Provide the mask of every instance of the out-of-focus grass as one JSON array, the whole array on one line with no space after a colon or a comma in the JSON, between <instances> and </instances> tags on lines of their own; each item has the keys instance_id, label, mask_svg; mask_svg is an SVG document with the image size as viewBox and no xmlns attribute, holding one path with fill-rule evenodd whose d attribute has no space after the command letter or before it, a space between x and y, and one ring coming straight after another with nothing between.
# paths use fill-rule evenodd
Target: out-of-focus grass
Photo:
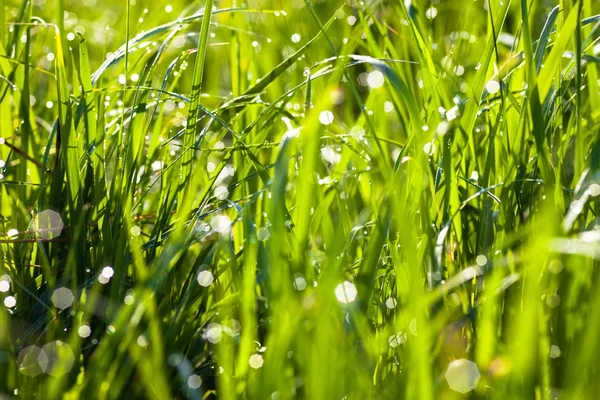
<instances>
[{"instance_id":1,"label":"out-of-focus grass","mask_svg":"<svg viewBox=\"0 0 600 400\"><path fill-rule=\"evenodd\" d=\"M600 190L599 4L593 0L527 1L274 0L170 2L91 0L2 1L0 23L0 392L3 398L120 398L325 399L406 398L591 399L600 397L600 299L598 202Z\"/></svg>"}]
</instances>

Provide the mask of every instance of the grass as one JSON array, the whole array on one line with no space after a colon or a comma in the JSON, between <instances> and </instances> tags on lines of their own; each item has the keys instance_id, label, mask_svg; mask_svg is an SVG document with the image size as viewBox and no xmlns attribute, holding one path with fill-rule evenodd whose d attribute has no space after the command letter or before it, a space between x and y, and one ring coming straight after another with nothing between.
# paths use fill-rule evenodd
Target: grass
<instances>
[{"instance_id":1,"label":"grass","mask_svg":"<svg viewBox=\"0 0 600 400\"><path fill-rule=\"evenodd\" d=\"M358 1L274 0L189 2L26 0L3 2L0 11L0 398L33 398L348 399L382 398L437 399L591 399L600 396L600 293L599 252L600 162L600 6L593 0Z\"/></svg>"}]
</instances>

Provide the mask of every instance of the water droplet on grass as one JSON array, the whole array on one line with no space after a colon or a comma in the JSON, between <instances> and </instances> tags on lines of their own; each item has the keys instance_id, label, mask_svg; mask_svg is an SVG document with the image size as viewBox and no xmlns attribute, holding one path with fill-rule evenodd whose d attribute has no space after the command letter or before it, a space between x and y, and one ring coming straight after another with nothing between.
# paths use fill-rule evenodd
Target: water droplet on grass
<instances>
[{"instance_id":1,"label":"water droplet on grass","mask_svg":"<svg viewBox=\"0 0 600 400\"><path fill-rule=\"evenodd\" d=\"M12 308L16 306L16 301L15 297L11 296L9 296L5 298L3 304L4 302L5 307L10 308Z\"/></svg>"},{"instance_id":2,"label":"water droplet on grass","mask_svg":"<svg viewBox=\"0 0 600 400\"><path fill-rule=\"evenodd\" d=\"M102 275L107 278L111 278L113 276L114 272L113 268L109 266L105 267L104 267L102 271Z\"/></svg>"},{"instance_id":3,"label":"water droplet on grass","mask_svg":"<svg viewBox=\"0 0 600 400\"><path fill-rule=\"evenodd\" d=\"M329 125L334 121L334 117L333 112L325 110L327 111L322 111L319 115L319 121L324 125Z\"/></svg>"},{"instance_id":4,"label":"water droplet on grass","mask_svg":"<svg viewBox=\"0 0 600 400\"><path fill-rule=\"evenodd\" d=\"M3 275L1 276L0 277L0 292L5 293L9 291L11 286L11 281L9 276L7 275Z\"/></svg>"},{"instance_id":5,"label":"water droplet on grass","mask_svg":"<svg viewBox=\"0 0 600 400\"><path fill-rule=\"evenodd\" d=\"M476 264L480 266L484 266L486 265L488 260L486 256L484 255L478 255L476 259Z\"/></svg>"},{"instance_id":6,"label":"water droplet on grass","mask_svg":"<svg viewBox=\"0 0 600 400\"><path fill-rule=\"evenodd\" d=\"M205 270L200 272L197 277L198 284L204 287L208 287L209 286L213 283L214 279L214 278L213 274L209 271Z\"/></svg>"},{"instance_id":7,"label":"water droplet on grass","mask_svg":"<svg viewBox=\"0 0 600 400\"><path fill-rule=\"evenodd\" d=\"M401 332L397 332L396 334L392 335L388 338L388 343L390 347L395 348L402 344L406 341L407 337L405 333Z\"/></svg>"},{"instance_id":8,"label":"water droplet on grass","mask_svg":"<svg viewBox=\"0 0 600 400\"><path fill-rule=\"evenodd\" d=\"M212 229L216 232L224 235L228 235L231 231L231 221L228 216L221 215L217 215L211 219L210 225Z\"/></svg>"},{"instance_id":9,"label":"water droplet on grass","mask_svg":"<svg viewBox=\"0 0 600 400\"><path fill-rule=\"evenodd\" d=\"M551 294L546 297L546 305L551 308L555 308L559 306L561 301L560 297L556 294Z\"/></svg>"},{"instance_id":10,"label":"water droplet on grass","mask_svg":"<svg viewBox=\"0 0 600 400\"><path fill-rule=\"evenodd\" d=\"M587 190L589 195L593 197L596 197L600 195L600 185L595 183L594 183L589 186L588 190Z\"/></svg>"},{"instance_id":11,"label":"water droplet on grass","mask_svg":"<svg viewBox=\"0 0 600 400\"><path fill-rule=\"evenodd\" d=\"M455 391L463 394L473 390L476 388L481 375L475 363L466 359L460 359L451 362L446 372L445 377L450 388Z\"/></svg>"},{"instance_id":12,"label":"water droplet on grass","mask_svg":"<svg viewBox=\"0 0 600 400\"><path fill-rule=\"evenodd\" d=\"M258 240L263 241L265 241L269 239L270 237L270 231L268 227L262 227L257 230L257 236Z\"/></svg>"},{"instance_id":13,"label":"water droplet on grass","mask_svg":"<svg viewBox=\"0 0 600 400\"><path fill-rule=\"evenodd\" d=\"M215 188L214 193L215 197L219 200L224 200L229 196L229 192L226 186L219 186Z\"/></svg>"},{"instance_id":14,"label":"water droplet on grass","mask_svg":"<svg viewBox=\"0 0 600 400\"><path fill-rule=\"evenodd\" d=\"M436 134L439 136L445 135L448 131L450 125L447 121L443 121L439 123L436 129Z\"/></svg>"},{"instance_id":15,"label":"water droplet on grass","mask_svg":"<svg viewBox=\"0 0 600 400\"><path fill-rule=\"evenodd\" d=\"M82 338L86 338L90 336L91 334L91 327L90 329L89 325L83 324L85 325L81 325L78 329L78 335Z\"/></svg>"},{"instance_id":16,"label":"water droplet on grass","mask_svg":"<svg viewBox=\"0 0 600 400\"><path fill-rule=\"evenodd\" d=\"M428 155L432 155L435 153L436 149L436 145L430 142L426 142L423 147L423 151Z\"/></svg>"},{"instance_id":17,"label":"water droplet on grass","mask_svg":"<svg viewBox=\"0 0 600 400\"><path fill-rule=\"evenodd\" d=\"M357 290L355 286L352 282L346 281L341 284L337 285L335 289L335 294L338 301L345 304L353 302L357 296Z\"/></svg>"},{"instance_id":18,"label":"water droplet on grass","mask_svg":"<svg viewBox=\"0 0 600 400\"><path fill-rule=\"evenodd\" d=\"M498 81L494 80L491 80L486 83L485 87L489 94L495 94L499 92L500 90L500 84Z\"/></svg>"},{"instance_id":19,"label":"water droplet on grass","mask_svg":"<svg viewBox=\"0 0 600 400\"><path fill-rule=\"evenodd\" d=\"M432 6L428 8L426 12L426 18L430 19L434 19L437 15L438 14L438 10L434 7Z\"/></svg>"},{"instance_id":20,"label":"water droplet on grass","mask_svg":"<svg viewBox=\"0 0 600 400\"><path fill-rule=\"evenodd\" d=\"M263 366L264 362L263 356L260 354L253 354L249 359L249 363L252 368L257 369L261 368Z\"/></svg>"},{"instance_id":21,"label":"water droplet on grass","mask_svg":"<svg viewBox=\"0 0 600 400\"><path fill-rule=\"evenodd\" d=\"M552 345L550 349L550 358L555 359L560 357L561 353L559 346L553 345Z\"/></svg>"},{"instance_id":22,"label":"water droplet on grass","mask_svg":"<svg viewBox=\"0 0 600 400\"><path fill-rule=\"evenodd\" d=\"M386 307L390 309L394 309L397 305L397 300L393 298L389 297L391 298L386 299L385 303Z\"/></svg>"},{"instance_id":23,"label":"water droplet on grass","mask_svg":"<svg viewBox=\"0 0 600 400\"><path fill-rule=\"evenodd\" d=\"M200 376L194 374L189 377L187 381L187 385L192 389L199 389L202 384L202 380Z\"/></svg>"},{"instance_id":24,"label":"water droplet on grass","mask_svg":"<svg viewBox=\"0 0 600 400\"><path fill-rule=\"evenodd\" d=\"M223 330L221 325L217 323L212 323L208 325L206 332L206 339L210 342L214 344L218 343L222 340L223 334Z\"/></svg>"},{"instance_id":25,"label":"water droplet on grass","mask_svg":"<svg viewBox=\"0 0 600 400\"><path fill-rule=\"evenodd\" d=\"M294 274L294 288L299 291L303 291L306 288L307 284L305 279L303 275L298 273Z\"/></svg>"},{"instance_id":26,"label":"water droplet on grass","mask_svg":"<svg viewBox=\"0 0 600 400\"><path fill-rule=\"evenodd\" d=\"M17 364L19 368L19 372L27 376L33 377L43 373L43 371L40 365L40 361L47 363L47 358L45 354L41 348L37 346L33 345L25 348L20 351L17 360Z\"/></svg>"},{"instance_id":27,"label":"water droplet on grass","mask_svg":"<svg viewBox=\"0 0 600 400\"><path fill-rule=\"evenodd\" d=\"M62 230L64 226L61 216L57 212L50 210L44 210L34 217L32 224L32 229L36 231L36 235L39 239L48 240L54 239L60 235Z\"/></svg>"},{"instance_id":28,"label":"water droplet on grass","mask_svg":"<svg viewBox=\"0 0 600 400\"><path fill-rule=\"evenodd\" d=\"M385 82L385 78L383 74L379 71L376 70L368 74L367 79L367 83L370 88L374 89L381 88Z\"/></svg>"},{"instance_id":29,"label":"water droplet on grass","mask_svg":"<svg viewBox=\"0 0 600 400\"><path fill-rule=\"evenodd\" d=\"M69 307L73 304L74 298L72 291L69 288L62 287L55 290L52 295L51 299L54 306L60 309L65 309Z\"/></svg>"},{"instance_id":30,"label":"water droplet on grass","mask_svg":"<svg viewBox=\"0 0 600 400\"><path fill-rule=\"evenodd\" d=\"M74 363L75 359L73 352L69 344L57 340L44 345L42 349L44 356L40 354L40 358L38 360L43 371L47 374L57 377L69 373Z\"/></svg>"},{"instance_id":31,"label":"water droplet on grass","mask_svg":"<svg viewBox=\"0 0 600 400\"><path fill-rule=\"evenodd\" d=\"M141 228L138 226L134 226L130 228L130 234L135 237L136 237L140 236L141 232Z\"/></svg>"},{"instance_id":32,"label":"water droplet on grass","mask_svg":"<svg viewBox=\"0 0 600 400\"><path fill-rule=\"evenodd\" d=\"M136 341L137 345L141 347L145 347L148 346L148 342L147 338L143 335L139 335Z\"/></svg>"},{"instance_id":33,"label":"water droplet on grass","mask_svg":"<svg viewBox=\"0 0 600 400\"><path fill-rule=\"evenodd\" d=\"M561 272L563 269L563 265L561 261L559 260L553 260L549 262L548 268L553 274L557 274Z\"/></svg>"}]
</instances>

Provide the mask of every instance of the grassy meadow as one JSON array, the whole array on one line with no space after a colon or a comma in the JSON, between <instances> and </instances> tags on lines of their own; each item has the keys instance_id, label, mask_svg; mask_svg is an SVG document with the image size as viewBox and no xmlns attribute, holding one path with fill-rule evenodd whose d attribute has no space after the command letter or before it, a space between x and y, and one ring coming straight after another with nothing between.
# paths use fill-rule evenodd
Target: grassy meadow
<instances>
[{"instance_id":1,"label":"grassy meadow","mask_svg":"<svg viewBox=\"0 0 600 400\"><path fill-rule=\"evenodd\" d=\"M595 0L120 0L1 0L0 13L0 399L351 399L599 399L600 390L600 3Z\"/></svg>"}]
</instances>

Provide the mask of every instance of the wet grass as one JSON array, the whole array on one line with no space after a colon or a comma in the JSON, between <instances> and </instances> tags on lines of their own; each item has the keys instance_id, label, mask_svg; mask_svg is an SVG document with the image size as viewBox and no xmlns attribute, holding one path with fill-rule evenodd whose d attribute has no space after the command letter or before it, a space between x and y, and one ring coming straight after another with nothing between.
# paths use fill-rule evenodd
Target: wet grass
<instances>
[{"instance_id":1,"label":"wet grass","mask_svg":"<svg viewBox=\"0 0 600 400\"><path fill-rule=\"evenodd\" d=\"M352 1L276 0L187 2L34 0L4 2L0 8L0 391L2 398L118 398L327 399L404 398L424 400L470 398L525 399L591 399L600 396L599 223L600 176L599 7L595 1Z\"/></svg>"}]
</instances>

